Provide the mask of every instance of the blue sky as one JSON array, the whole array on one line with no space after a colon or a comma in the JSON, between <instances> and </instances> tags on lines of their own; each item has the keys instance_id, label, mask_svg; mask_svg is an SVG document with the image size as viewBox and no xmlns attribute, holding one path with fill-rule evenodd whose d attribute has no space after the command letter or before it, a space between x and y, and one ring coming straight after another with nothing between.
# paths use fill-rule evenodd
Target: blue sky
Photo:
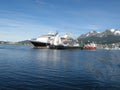
<instances>
[{"instance_id":1,"label":"blue sky","mask_svg":"<svg viewBox=\"0 0 120 90\"><path fill-rule=\"evenodd\" d=\"M61 33L72 33L77 36L93 30L100 31L100 32L105 30L106 29L112 29L110 28L120 29L120 0L0 0L0 41L19 41L33 38L37 37L42 34L45 34L51 32L55 32L57 31Z\"/></svg>"}]
</instances>

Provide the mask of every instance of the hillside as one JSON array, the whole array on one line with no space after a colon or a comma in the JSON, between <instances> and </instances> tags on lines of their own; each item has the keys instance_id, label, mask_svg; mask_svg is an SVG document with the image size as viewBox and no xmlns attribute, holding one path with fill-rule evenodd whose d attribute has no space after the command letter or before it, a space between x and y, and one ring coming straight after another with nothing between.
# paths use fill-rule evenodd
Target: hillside
<instances>
[{"instance_id":1,"label":"hillside","mask_svg":"<svg viewBox=\"0 0 120 90\"><path fill-rule=\"evenodd\" d=\"M116 43L120 42L120 30L114 29L108 29L102 32L98 32L94 31L86 33L87 34L83 34L78 37L78 40L84 42L82 43L87 43L88 41L93 42L100 43L98 44L103 44L108 43L106 44Z\"/></svg>"}]
</instances>

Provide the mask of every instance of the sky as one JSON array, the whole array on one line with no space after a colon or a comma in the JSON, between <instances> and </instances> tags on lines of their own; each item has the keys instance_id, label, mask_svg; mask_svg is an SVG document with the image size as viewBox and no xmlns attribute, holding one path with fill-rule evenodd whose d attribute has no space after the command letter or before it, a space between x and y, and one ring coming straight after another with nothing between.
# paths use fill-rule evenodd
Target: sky
<instances>
[{"instance_id":1,"label":"sky","mask_svg":"<svg viewBox=\"0 0 120 90\"><path fill-rule=\"evenodd\" d=\"M112 28L116 29L120 29L120 0L0 0L0 41L18 41L27 40L38 37L40 35L50 33L50 32L55 33L56 31L60 33L71 33L75 35L75 36L79 36L86 33L94 30L100 32L101 32L107 29L112 29Z\"/></svg>"}]
</instances>

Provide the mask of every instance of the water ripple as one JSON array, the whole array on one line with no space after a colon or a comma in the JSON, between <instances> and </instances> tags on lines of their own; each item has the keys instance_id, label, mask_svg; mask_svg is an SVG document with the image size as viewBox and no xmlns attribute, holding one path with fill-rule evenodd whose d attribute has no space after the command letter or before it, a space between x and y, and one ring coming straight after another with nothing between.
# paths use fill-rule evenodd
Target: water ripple
<instances>
[{"instance_id":1,"label":"water ripple","mask_svg":"<svg viewBox=\"0 0 120 90\"><path fill-rule=\"evenodd\" d=\"M6 47L2 46L2 50L0 45L0 47L0 90L119 90L120 88L120 64L119 55L120 51L111 51L97 50L93 51L85 50L59 50L39 49L32 49L25 47L21 46L8 46Z\"/></svg>"}]
</instances>

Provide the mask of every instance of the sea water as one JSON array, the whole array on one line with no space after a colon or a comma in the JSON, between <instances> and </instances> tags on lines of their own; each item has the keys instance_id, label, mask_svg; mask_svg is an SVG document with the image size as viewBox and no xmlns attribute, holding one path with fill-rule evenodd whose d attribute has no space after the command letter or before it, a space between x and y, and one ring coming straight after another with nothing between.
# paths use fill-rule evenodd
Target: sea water
<instances>
[{"instance_id":1,"label":"sea water","mask_svg":"<svg viewBox=\"0 0 120 90\"><path fill-rule=\"evenodd\" d=\"M6 45L0 45L0 90L120 90L120 50L66 50L36 49L26 46Z\"/></svg>"}]
</instances>

